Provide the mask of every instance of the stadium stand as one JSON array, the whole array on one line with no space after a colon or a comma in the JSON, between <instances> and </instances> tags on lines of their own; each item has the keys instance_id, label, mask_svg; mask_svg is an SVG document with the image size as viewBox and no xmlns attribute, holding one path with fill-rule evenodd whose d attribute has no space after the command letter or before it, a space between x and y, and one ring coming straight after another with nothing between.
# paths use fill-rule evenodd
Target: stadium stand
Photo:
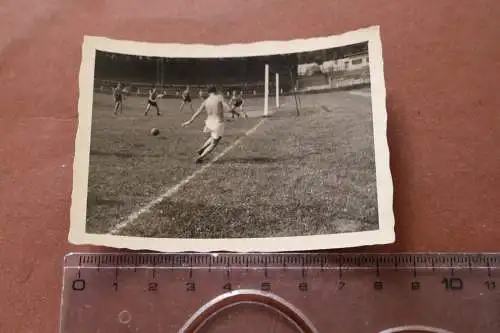
<instances>
[{"instance_id":1,"label":"stadium stand","mask_svg":"<svg viewBox=\"0 0 500 333\"><path fill-rule=\"evenodd\" d=\"M297 57L293 55L278 55L263 57L207 59L183 59L151 58L125 55L109 54L99 51L96 60L95 69L94 88L96 92L110 93L113 86L120 82L130 88L129 94L145 95L154 85L169 98L175 98L189 84L194 95L201 89L206 89L210 84L218 87L225 93L235 90L242 90L246 96L262 96L264 92L264 70L265 64L269 64L272 78L276 72L280 75L280 87L285 94L293 89L293 84L296 80L297 66ZM275 89L274 80L270 80L269 89Z\"/></svg>"},{"instance_id":2,"label":"stadium stand","mask_svg":"<svg viewBox=\"0 0 500 333\"><path fill-rule=\"evenodd\" d=\"M178 58L180 59L135 56L115 54L98 51L96 56L94 86L94 91L109 94L118 82L123 82L131 95L146 96L151 88L155 87L168 98L177 98L189 83L194 95L212 85L218 86L225 95L233 90L242 91L246 97L262 97L264 93L264 65L269 64L271 70L269 84L270 91L275 91L274 73L280 73L280 90L284 96L293 93L305 93L324 90L357 88L370 85L368 46L364 43L340 48L286 55L275 55L264 57L230 58L196 59Z\"/></svg>"}]
</instances>

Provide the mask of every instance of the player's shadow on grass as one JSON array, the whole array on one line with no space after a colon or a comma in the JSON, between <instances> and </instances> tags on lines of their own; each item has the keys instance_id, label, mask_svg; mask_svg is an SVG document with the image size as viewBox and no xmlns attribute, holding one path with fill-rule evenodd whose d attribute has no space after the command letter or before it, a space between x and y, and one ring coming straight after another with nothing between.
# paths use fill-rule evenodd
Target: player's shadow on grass
<instances>
[{"instance_id":1,"label":"player's shadow on grass","mask_svg":"<svg viewBox=\"0 0 500 333\"><path fill-rule=\"evenodd\" d=\"M220 160L218 160L213 164L220 164L218 165L227 164L271 164L280 162L280 159L268 157L244 157L240 158L224 158Z\"/></svg>"}]
</instances>

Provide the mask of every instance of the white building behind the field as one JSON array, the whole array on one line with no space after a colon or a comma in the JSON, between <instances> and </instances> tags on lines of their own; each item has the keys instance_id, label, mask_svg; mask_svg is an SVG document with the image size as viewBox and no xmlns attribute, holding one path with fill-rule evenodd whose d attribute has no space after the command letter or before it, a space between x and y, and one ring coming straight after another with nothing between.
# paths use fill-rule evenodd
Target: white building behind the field
<instances>
[{"instance_id":1,"label":"white building behind the field","mask_svg":"<svg viewBox=\"0 0 500 333\"><path fill-rule=\"evenodd\" d=\"M321 65L315 62L300 64L298 66L298 74L297 89L301 91L307 91L354 86L362 84L369 84L370 80L369 75L369 57L367 53L361 53L338 59L325 61Z\"/></svg>"},{"instance_id":2,"label":"white building behind the field","mask_svg":"<svg viewBox=\"0 0 500 333\"><path fill-rule=\"evenodd\" d=\"M333 71L347 71L363 69L369 65L369 58L368 54L357 54L345 58L333 60L325 61L321 65L314 63L298 64L298 76L310 76L319 73L327 74Z\"/></svg>"}]
</instances>

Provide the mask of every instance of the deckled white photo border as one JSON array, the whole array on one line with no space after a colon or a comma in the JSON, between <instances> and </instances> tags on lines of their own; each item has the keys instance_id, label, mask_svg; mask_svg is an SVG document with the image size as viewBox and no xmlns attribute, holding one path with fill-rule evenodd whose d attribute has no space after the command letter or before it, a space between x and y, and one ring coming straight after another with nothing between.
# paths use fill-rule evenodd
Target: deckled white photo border
<instances>
[{"instance_id":1,"label":"deckled white photo border","mask_svg":"<svg viewBox=\"0 0 500 333\"><path fill-rule=\"evenodd\" d=\"M82 49L82 58L79 77L78 126L75 145L75 154L73 170L73 185L70 221L69 242L76 245L96 245L137 250L151 250L165 252L182 252L186 251L205 252L217 251L262 252L302 251L394 243L395 239L394 227L395 221L393 210L393 184L390 170L389 149L386 135L387 129L386 96L382 47L379 26L374 26L334 36L283 41L268 41L240 44L212 45L165 43L152 43L116 40L102 37L85 36ZM169 57L202 58L242 57L304 52L344 46L368 41L371 84L371 96L373 120L379 230L323 235L288 237L221 239L191 239L135 237L104 234L92 234L86 232L86 212L91 133L95 55L97 50L133 55Z\"/></svg>"}]
</instances>

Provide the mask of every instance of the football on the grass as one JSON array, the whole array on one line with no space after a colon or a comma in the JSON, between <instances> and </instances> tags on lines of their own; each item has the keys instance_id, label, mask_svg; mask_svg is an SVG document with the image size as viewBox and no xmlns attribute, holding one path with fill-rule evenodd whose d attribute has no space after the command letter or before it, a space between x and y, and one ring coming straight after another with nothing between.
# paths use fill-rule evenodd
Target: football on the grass
<instances>
[{"instance_id":1,"label":"football on the grass","mask_svg":"<svg viewBox=\"0 0 500 333\"><path fill-rule=\"evenodd\" d=\"M152 129L151 130L151 135L156 136L160 133L159 129L155 128L154 128Z\"/></svg>"}]
</instances>

